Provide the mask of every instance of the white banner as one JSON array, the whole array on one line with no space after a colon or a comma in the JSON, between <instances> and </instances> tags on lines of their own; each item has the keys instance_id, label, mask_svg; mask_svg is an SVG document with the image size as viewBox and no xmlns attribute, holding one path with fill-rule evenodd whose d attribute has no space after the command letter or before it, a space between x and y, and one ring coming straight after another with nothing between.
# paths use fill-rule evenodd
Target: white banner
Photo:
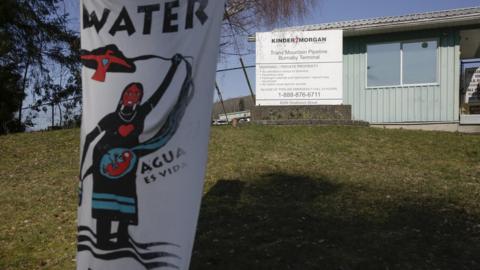
<instances>
[{"instance_id":1,"label":"white banner","mask_svg":"<svg viewBox=\"0 0 480 270\"><path fill-rule=\"evenodd\" d=\"M330 30L327 31L268 32L264 33L257 33L256 40L256 105L324 105L341 104L343 100L343 35L341 30Z\"/></svg>"},{"instance_id":2,"label":"white banner","mask_svg":"<svg viewBox=\"0 0 480 270\"><path fill-rule=\"evenodd\" d=\"M208 140L220 27L224 11L224 0L175 0L169 1L147 0L81 0L81 31L83 94L83 113L81 135L81 166L79 196L77 270L158 269L188 269L199 211L206 165Z\"/></svg>"}]
</instances>

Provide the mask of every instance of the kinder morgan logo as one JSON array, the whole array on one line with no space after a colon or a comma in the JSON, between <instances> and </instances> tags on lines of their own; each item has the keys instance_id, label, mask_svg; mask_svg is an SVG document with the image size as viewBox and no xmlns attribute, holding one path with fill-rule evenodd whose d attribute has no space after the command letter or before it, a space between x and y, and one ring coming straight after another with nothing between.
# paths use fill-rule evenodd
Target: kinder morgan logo
<instances>
[{"instance_id":1,"label":"kinder morgan logo","mask_svg":"<svg viewBox=\"0 0 480 270\"><path fill-rule=\"evenodd\" d=\"M313 43L326 42L328 38L324 37L312 37L308 38L298 37L294 37L292 38L275 38L270 41L273 43Z\"/></svg>"}]
</instances>

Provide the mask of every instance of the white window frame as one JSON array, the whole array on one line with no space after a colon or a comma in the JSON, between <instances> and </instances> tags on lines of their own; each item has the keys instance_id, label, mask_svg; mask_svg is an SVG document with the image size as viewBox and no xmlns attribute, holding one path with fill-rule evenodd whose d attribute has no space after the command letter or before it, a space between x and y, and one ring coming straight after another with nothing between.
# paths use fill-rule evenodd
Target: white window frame
<instances>
[{"instance_id":1,"label":"white window frame","mask_svg":"<svg viewBox=\"0 0 480 270\"><path fill-rule=\"evenodd\" d=\"M365 64L366 62L365 71L365 80L367 89L386 88L397 88L401 87L422 86L439 86L440 68L440 49L439 51L440 43L440 38L427 38L425 39L418 39L404 40L398 41L384 42L370 43L366 45L366 50L365 57L366 57ZM425 42L429 42L432 41L436 41L437 46L436 49L436 71L435 82L428 83L424 83L404 84L403 81L404 80L403 75L403 61L404 63L403 54L403 45L406 43ZM390 44L394 44L399 42L400 46L399 54L400 58L400 85L392 85L372 86L368 86L368 46L371 45Z\"/></svg>"}]
</instances>

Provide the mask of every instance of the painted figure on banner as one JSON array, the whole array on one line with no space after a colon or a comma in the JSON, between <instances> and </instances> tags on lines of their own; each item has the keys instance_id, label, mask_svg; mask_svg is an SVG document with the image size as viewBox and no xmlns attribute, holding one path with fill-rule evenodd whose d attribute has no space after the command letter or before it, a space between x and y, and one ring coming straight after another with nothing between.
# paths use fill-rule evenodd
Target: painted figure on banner
<instances>
[{"instance_id":1,"label":"painted figure on banner","mask_svg":"<svg viewBox=\"0 0 480 270\"><path fill-rule=\"evenodd\" d=\"M153 246L177 244L164 242L138 243L129 235L129 226L135 226L139 225L138 214L138 206L136 188L136 173L139 159L158 150L164 146L176 132L186 109L193 95L192 71L191 58L176 54L171 58L167 58L154 55L146 55L131 59L126 58L114 44L90 52L84 51L82 57L84 65L97 69L92 79L103 82L108 72L135 72L136 68L134 62L139 60L158 59L170 61L170 67L162 82L149 99L142 103L144 92L143 85L139 82L132 82L125 87L120 97L116 110L102 118L94 129L89 132L85 139L81 159L81 172L85 171L80 177L79 205L82 205L83 189L83 182L88 176L92 176L93 181L92 202L91 206L92 216L96 221L95 231L91 228L84 226L79 226L78 251L89 251L94 255L104 258L105 254L97 254L86 242L94 244L96 249L107 251L114 251L127 248L127 251L109 253L109 259L117 259L123 257L131 257L136 259L147 268L153 268L161 266L173 266L166 262L145 262L144 258L178 257L174 254L163 252L154 252L140 253L139 249L147 249ZM159 129L151 138L141 142L139 138L144 130L145 120L150 113L154 109L177 76L178 69L183 64L185 68L185 75L176 102L168 113ZM84 165L90 145L99 137L93 148L92 164L85 170ZM90 232L96 239L91 238L81 232ZM114 222L118 224L116 232L112 232Z\"/></svg>"},{"instance_id":2,"label":"painted figure on banner","mask_svg":"<svg viewBox=\"0 0 480 270\"><path fill-rule=\"evenodd\" d=\"M173 1L133 0L80 0L80 60L82 64L82 116L79 185L76 270L126 269L131 270L154 269L189 269L199 214L206 168L212 104L221 27L225 10L225 0L179 0Z\"/></svg>"}]
</instances>

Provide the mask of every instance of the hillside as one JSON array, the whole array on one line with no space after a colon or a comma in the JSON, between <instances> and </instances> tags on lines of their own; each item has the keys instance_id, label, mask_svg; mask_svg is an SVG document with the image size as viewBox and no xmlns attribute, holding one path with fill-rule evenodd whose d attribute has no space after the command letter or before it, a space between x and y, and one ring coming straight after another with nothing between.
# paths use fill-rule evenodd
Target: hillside
<instances>
[{"instance_id":1,"label":"hillside","mask_svg":"<svg viewBox=\"0 0 480 270\"><path fill-rule=\"evenodd\" d=\"M378 129L354 127L267 127L248 125L236 129L228 126L212 128L209 159L203 200L191 269L442 269L480 269L480 136L465 136L461 134ZM0 136L0 270L32 269L75 269L75 232L79 129L69 130Z\"/></svg>"}]
</instances>

